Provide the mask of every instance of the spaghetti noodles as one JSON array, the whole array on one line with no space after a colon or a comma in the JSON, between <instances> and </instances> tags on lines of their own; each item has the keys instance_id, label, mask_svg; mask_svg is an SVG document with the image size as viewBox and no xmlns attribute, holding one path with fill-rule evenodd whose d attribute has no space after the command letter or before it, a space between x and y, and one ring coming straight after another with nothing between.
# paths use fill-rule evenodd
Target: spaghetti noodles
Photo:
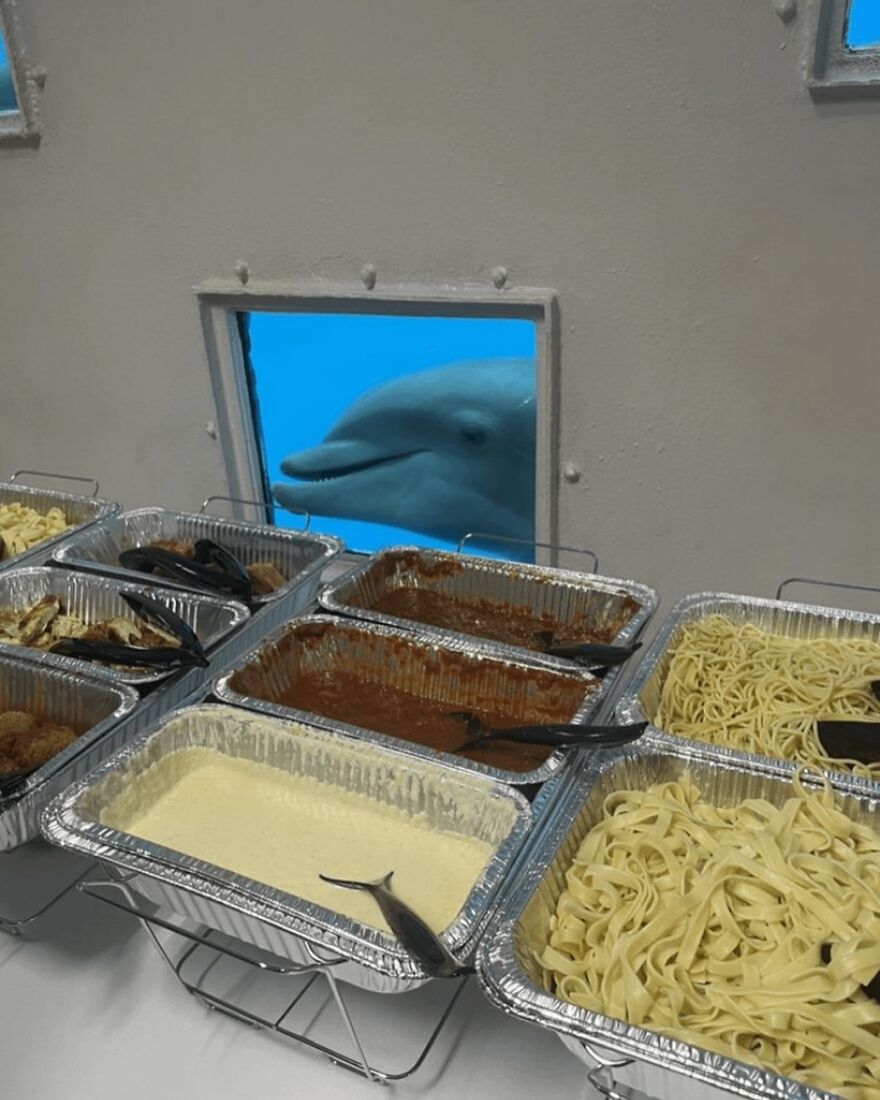
<instances>
[{"instance_id":1,"label":"spaghetti noodles","mask_svg":"<svg viewBox=\"0 0 880 1100\"><path fill-rule=\"evenodd\" d=\"M847 768L859 775L880 779L880 765L832 758L824 750L817 733L817 718L880 719L880 706L869 690L869 682L880 677L880 643L867 638L796 639L773 634L749 624L738 624L716 614L684 626L673 647L653 724L662 730L688 738L824 768Z\"/></svg>"}]
</instances>

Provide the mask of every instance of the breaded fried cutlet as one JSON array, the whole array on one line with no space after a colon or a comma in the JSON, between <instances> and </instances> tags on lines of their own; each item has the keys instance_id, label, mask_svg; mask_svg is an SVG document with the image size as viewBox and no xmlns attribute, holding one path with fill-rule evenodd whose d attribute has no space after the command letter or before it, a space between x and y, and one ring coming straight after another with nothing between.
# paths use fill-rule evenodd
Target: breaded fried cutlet
<instances>
[{"instance_id":1,"label":"breaded fried cutlet","mask_svg":"<svg viewBox=\"0 0 880 1100\"><path fill-rule=\"evenodd\" d=\"M0 712L0 736L8 734L13 735L25 732L29 730L36 724L36 720L32 715L25 712L9 710L9 711Z\"/></svg>"},{"instance_id":2,"label":"breaded fried cutlet","mask_svg":"<svg viewBox=\"0 0 880 1100\"><path fill-rule=\"evenodd\" d=\"M49 724L41 725L34 729L16 736L14 747L14 759L21 770L30 770L40 767L76 740L76 734L68 727Z\"/></svg>"}]
</instances>

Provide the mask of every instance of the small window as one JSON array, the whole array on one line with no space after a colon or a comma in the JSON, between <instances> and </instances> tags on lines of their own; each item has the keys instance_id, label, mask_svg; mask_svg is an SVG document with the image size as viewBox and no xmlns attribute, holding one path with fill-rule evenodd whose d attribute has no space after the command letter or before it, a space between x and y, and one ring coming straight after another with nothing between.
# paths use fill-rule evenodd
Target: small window
<instances>
[{"instance_id":1,"label":"small window","mask_svg":"<svg viewBox=\"0 0 880 1100\"><path fill-rule=\"evenodd\" d=\"M40 133L37 90L41 79L28 62L20 28L15 0L0 0L0 144L34 144L39 141Z\"/></svg>"},{"instance_id":2,"label":"small window","mask_svg":"<svg viewBox=\"0 0 880 1100\"><path fill-rule=\"evenodd\" d=\"M880 95L880 0L822 0L817 27L815 59L810 86L815 95Z\"/></svg>"},{"instance_id":3,"label":"small window","mask_svg":"<svg viewBox=\"0 0 880 1100\"><path fill-rule=\"evenodd\" d=\"M292 297L202 292L220 427L232 495L260 501L264 515L281 527L300 527L307 511L314 529L341 537L352 550L369 551L398 542L454 549L466 534L483 534L467 543L469 551L534 559L533 541L553 542L555 505L551 498L555 477L552 299L516 302L500 293L497 302L416 295L413 299Z\"/></svg>"},{"instance_id":4,"label":"small window","mask_svg":"<svg viewBox=\"0 0 880 1100\"><path fill-rule=\"evenodd\" d=\"M849 48L855 50L871 49L880 47L880 2L876 0L850 0L850 5L846 35L846 42Z\"/></svg>"}]
</instances>

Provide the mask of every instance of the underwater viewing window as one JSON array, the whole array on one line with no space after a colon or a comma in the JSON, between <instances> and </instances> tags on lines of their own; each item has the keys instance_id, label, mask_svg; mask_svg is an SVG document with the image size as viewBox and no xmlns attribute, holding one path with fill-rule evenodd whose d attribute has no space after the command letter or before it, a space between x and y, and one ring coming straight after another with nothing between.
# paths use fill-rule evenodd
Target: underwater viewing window
<instances>
[{"instance_id":1,"label":"underwater viewing window","mask_svg":"<svg viewBox=\"0 0 880 1100\"><path fill-rule=\"evenodd\" d=\"M350 549L368 551L400 543L455 549L466 535L477 532L467 551L534 559L533 541L553 542L554 508L554 349L552 296L513 300L508 295L463 297L367 298L260 294L249 289L235 293L200 292L218 408L218 430L226 461L231 496L258 501L263 519L282 527L301 528L307 511L312 529L342 538Z\"/></svg>"},{"instance_id":2,"label":"underwater viewing window","mask_svg":"<svg viewBox=\"0 0 880 1100\"><path fill-rule=\"evenodd\" d=\"M15 0L0 0L0 144L36 144L40 135L37 89L45 77L31 68L28 62L20 28Z\"/></svg>"},{"instance_id":3,"label":"underwater viewing window","mask_svg":"<svg viewBox=\"0 0 880 1100\"><path fill-rule=\"evenodd\" d=\"M860 95L880 95L880 0L821 0L817 24L815 56L810 86L815 95L843 96Z\"/></svg>"}]
</instances>

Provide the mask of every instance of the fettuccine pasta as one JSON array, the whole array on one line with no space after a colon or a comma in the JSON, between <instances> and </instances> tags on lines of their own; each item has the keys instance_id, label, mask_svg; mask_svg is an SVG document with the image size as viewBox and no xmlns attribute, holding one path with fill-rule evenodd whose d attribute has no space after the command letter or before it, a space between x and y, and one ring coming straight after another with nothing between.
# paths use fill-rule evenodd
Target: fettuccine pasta
<instances>
[{"instance_id":1,"label":"fettuccine pasta","mask_svg":"<svg viewBox=\"0 0 880 1100\"><path fill-rule=\"evenodd\" d=\"M705 801L689 776L654 786L644 791L620 790L605 798L602 819L585 837L566 876L567 885L558 902L548 942L539 959L547 987L568 1002L851 1098L876 1098L880 1089L880 1006L860 988L880 970L880 836L837 810L830 786L812 793L794 781L795 795L779 807L757 799L719 808Z\"/></svg>"},{"instance_id":2,"label":"fettuccine pasta","mask_svg":"<svg viewBox=\"0 0 880 1100\"><path fill-rule=\"evenodd\" d=\"M0 505L0 560L14 556L49 538L61 533L70 526L62 510L56 507L51 508L44 516L33 509L18 502Z\"/></svg>"},{"instance_id":3,"label":"fettuccine pasta","mask_svg":"<svg viewBox=\"0 0 880 1100\"><path fill-rule=\"evenodd\" d=\"M880 779L880 765L832 758L823 749L816 730L816 719L830 717L880 719L880 706L870 692L868 683L880 677L880 643L864 638L803 640L776 635L749 624L738 624L716 614L684 626L672 650L657 710L651 719L657 728L688 738L824 768L847 768L859 775Z\"/></svg>"}]
</instances>

